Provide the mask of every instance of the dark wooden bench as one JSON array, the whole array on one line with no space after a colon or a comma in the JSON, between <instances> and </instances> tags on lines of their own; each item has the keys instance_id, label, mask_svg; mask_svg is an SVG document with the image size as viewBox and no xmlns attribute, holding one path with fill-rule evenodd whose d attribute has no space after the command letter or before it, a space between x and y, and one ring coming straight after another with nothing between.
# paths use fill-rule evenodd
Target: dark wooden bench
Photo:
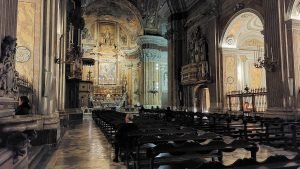
<instances>
[{"instance_id":1,"label":"dark wooden bench","mask_svg":"<svg viewBox=\"0 0 300 169\"><path fill-rule=\"evenodd\" d=\"M222 141L212 141L207 144L203 145L199 143L195 142L187 142L184 144L177 145L172 143L160 144L154 147L148 148L147 155L150 160L150 168L153 168L157 166L163 165L183 162L196 159L200 160L206 158L211 158L214 162L217 156L218 161L222 162L222 152L232 152L240 148L246 149L246 150L251 152L251 158L256 161L256 154L259 148L255 144L241 140L236 140L231 143L227 144ZM157 156L160 154L171 154L167 156Z\"/></svg>"}]
</instances>

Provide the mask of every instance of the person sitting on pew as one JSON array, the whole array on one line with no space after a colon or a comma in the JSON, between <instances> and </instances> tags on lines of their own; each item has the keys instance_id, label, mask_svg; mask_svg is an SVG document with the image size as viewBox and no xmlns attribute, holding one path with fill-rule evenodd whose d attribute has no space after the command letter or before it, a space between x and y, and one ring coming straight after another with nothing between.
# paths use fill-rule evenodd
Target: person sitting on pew
<instances>
[{"instance_id":1,"label":"person sitting on pew","mask_svg":"<svg viewBox=\"0 0 300 169\"><path fill-rule=\"evenodd\" d=\"M245 116L249 116L251 111L253 110L250 108L250 106L249 102L245 102L243 108L243 112Z\"/></svg>"},{"instance_id":2,"label":"person sitting on pew","mask_svg":"<svg viewBox=\"0 0 300 169\"><path fill-rule=\"evenodd\" d=\"M122 149L123 150L127 148L133 147L134 145L132 138L128 137L128 133L134 131L138 130L138 126L137 125L133 123L133 115L131 114L127 114L125 118L125 123L120 126L117 131L115 137L115 158L112 160L115 162L119 162L118 158L120 153Z\"/></svg>"},{"instance_id":3,"label":"person sitting on pew","mask_svg":"<svg viewBox=\"0 0 300 169\"><path fill-rule=\"evenodd\" d=\"M169 122L174 122L175 120L174 114L173 116L170 106L169 108L168 106L165 114L165 120Z\"/></svg>"},{"instance_id":4,"label":"person sitting on pew","mask_svg":"<svg viewBox=\"0 0 300 169\"><path fill-rule=\"evenodd\" d=\"M27 96L20 96L19 100L19 104L15 111L15 115L28 115L31 107L30 108L29 101L29 100Z\"/></svg>"}]
</instances>

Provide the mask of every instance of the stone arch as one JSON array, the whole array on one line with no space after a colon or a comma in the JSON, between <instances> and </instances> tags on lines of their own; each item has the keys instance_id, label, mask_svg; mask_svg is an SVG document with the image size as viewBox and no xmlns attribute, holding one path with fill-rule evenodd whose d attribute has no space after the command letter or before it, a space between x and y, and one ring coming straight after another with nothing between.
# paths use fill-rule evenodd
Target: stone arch
<instances>
[{"instance_id":1,"label":"stone arch","mask_svg":"<svg viewBox=\"0 0 300 169\"><path fill-rule=\"evenodd\" d=\"M300 0L291 0L288 6L287 15L289 19L291 19L300 20Z\"/></svg>"},{"instance_id":2,"label":"stone arch","mask_svg":"<svg viewBox=\"0 0 300 169\"><path fill-rule=\"evenodd\" d=\"M235 18L242 14L248 12L255 14L257 17L258 15L258 17L264 26L264 19L262 14L256 10L251 8L246 8L244 9L239 11L232 15L226 24L223 30L221 35L220 42L222 42L225 36L226 31L234 19L237 19ZM300 0L296 0L296 1L300 1Z\"/></svg>"},{"instance_id":3,"label":"stone arch","mask_svg":"<svg viewBox=\"0 0 300 169\"><path fill-rule=\"evenodd\" d=\"M193 89L193 94L192 92L193 100L193 111L196 112L203 112L208 113L210 109L210 103L209 88L206 87L208 86L201 84L197 84Z\"/></svg>"},{"instance_id":4,"label":"stone arch","mask_svg":"<svg viewBox=\"0 0 300 169\"><path fill-rule=\"evenodd\" d=\"M223 76L223 82L224 104L226 108L226 99L225 97L227 93L235 91L243 91L246 86L252 89L265 88L266 86L266 74L263 68L258 69L254 65L258 62L259 58L263 60L264 58L264 47L265 49L263 30L264 32L264 25L262 15L254 9L245 9L235 13L227 23L223 32L222 37L220 43L222 60Z\"/></svg>"}]
</instances>

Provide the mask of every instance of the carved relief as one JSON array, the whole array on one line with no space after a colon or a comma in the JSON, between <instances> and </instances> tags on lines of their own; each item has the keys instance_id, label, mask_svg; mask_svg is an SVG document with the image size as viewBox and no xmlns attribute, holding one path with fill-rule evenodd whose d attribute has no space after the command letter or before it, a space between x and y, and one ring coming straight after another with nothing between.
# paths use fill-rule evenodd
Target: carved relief
<instances>
[{"instance_id":1,"label":"carved relief","mask_svg":"<svg viewBox=\"0 0 300 169\"><path fill-rule=\"evenodd\" d=\"M190 63L197 63L201 61L206 61L207 59L207 53L208 55L207 47L207 43L206 39L201 32L201 28L199 26L196 31L193 32L191 36L192 40L189 43L190 61Z\"/></svg>"},{"instance_id":2,"label":"carved relief","mask_svg":"<svg viewBox=\"0 0 300 169\"><path fill-rule=\"evenodd\" d=\"M252 66L250 68L249 66L250 76L251 77L250 86L248 87L253 88L260 88L262 85L264 80L263 76L263 72L262 69L258 69Z\"/></svg>"},{"instance_id":3,"label":"carved relief","mask_svg":"<svg viewBox=\"0 0 300 169\"><path fill-rule=\"evenodd\" d=\"M299 2L296 7L296 15L299 16L300 14L300 2Z\"/></svg>"},{"instance_id":4,"label":"carved relief","mask_svg":"<svg viewBox=\"0 0 300 169\"><path fill-rule=\"evenodd\" d=\"M235 80L236 74L236 58L235 60L234 56L227 55L227 57L225 54L224 69L225 67L224 74L224 78L225 86L224 84L225 90L223 90L227 93L228 92L236 90L236 78Z\"/></svg>"},{"instance_id":5,"label":"carved relief","mask_svg":"<svg viewBox=\"0 0 300 169\"><path fill-rule=\"evenodd\" d=\"M6 36L3 40L1 46L0 68L0 97L5 97L16 98L18 92L17 79L19 75L17 71L15 69L15 60L16 48L17 42L16 44L16 39L10 36Z\"/></svg>"},{"instance_id":6,"label":"carved relief","mask_svg":"<svg viewBox=\"0 0 300 169\"><path fill-rule=\"evenodd\" d=\"M87 28L84 28L82 34L82 39L92 40L93 38L90 32Z\"/></svg>"},{"instance_id":7,"label":"carved relief","mask_svg":"<svg viewBox=\"0 0 300 169\"><path fill-rule=\"evenodd\" d=\"M123 29L120 29L120 42L122 46L127 46L128 43L128 39L126 34Z\"/></svg>"}]
</instances>

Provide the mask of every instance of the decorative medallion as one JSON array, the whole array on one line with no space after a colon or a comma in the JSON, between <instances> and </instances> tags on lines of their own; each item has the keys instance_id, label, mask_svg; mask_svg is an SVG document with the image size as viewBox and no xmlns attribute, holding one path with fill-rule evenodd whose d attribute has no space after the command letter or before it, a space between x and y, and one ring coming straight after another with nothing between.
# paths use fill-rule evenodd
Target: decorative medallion
<instances>
[{"instance_id":1,"label":"decorative medallion","mask_svg":"<svg viewBox=\"0 0 300 169\"><path fill-rule=\"evenodd\" d=\"M29 61L30 57L31 57L31 53L29 49L23 46L19 46L18 48L17 46L16 55L16 61L19 62L24 63L28 61Z\"/></svg>"},{"instance_id":2,"label":"decorative medallion","mask_svg":"<svg viewBox=\"0 0 300 169\"><path fill-rule=\"evenodd\" d=\"M233 36L228 36L226 39L226 43L231 46L234 45L235 41Z\"/></svg>"},{"instance_id":3,"label":"decorative medallion","mask_svg":"<svg viewBox=\"0 0 300 169\"><path fill-rule=\"evenodd\" d=\"M228 77L227 78L227 83L229 84L233 84L234 82L234 78L230 76Z\"/></svg>"}]
</instances>

